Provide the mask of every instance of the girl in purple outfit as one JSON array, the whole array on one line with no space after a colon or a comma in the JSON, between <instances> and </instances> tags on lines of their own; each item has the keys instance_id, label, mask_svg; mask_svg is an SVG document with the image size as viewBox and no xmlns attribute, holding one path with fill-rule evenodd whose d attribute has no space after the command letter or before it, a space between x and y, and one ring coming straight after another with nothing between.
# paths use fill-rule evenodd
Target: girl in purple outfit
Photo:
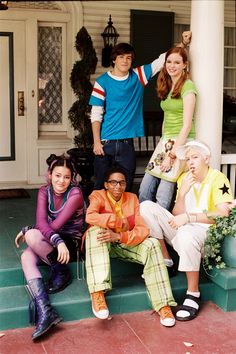
<instances>
[{"instance_id":1,"label":"girl in purple outfit","mask_svg":"<svg viewBox=\"0 0 236 354\"><path fill-rule=\"evenodd\" d=\"M25 226L16 237L15 243L18 248L20 241L25 242L28 246L24 251L21 257L22 266L29 290L33 298L34 320L36 328L32 335L33 341L45 333L54 325L60 322L62 319L51 306L48 294L57 292L65 288L71 281L71 276L67 264L73 254L76 250L75 244L71 238L80 240L85 230L85 205L81 189L77 186L76 179L77 173L71 158L67 158L65 155L57 156L53 154L47 159L48 169L48 183L40 188L38 194L36 218L36 225L32 227ZM46 291L39 268L41 261L47 264L51 267L51 277L48 284L47 293Z\"/></svg>"}]
</instances>

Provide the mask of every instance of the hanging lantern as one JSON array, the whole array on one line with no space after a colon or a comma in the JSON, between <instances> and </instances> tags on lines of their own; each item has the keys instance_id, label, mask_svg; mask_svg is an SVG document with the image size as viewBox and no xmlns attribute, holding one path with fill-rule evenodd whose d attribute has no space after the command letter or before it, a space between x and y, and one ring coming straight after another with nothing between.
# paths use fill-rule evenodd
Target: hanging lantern
<instances>
[{"instance_id":1,"label":"hanging lantern","mask_svg":"<svg viewBox=\"0 0 236 354\"><path fill-rule=\"evenodd\" d=\"M104 47L102 51L102 66L105 67L109 67L110 65L110 57L112 49L116 44L117 43L117 39L119 36L113 24L111 17L111 15L109 15L109 19L108 24L105 28L102 34L100 35L103 37L104 43Z\"/></svg>"},{"instance_id":2,"label":"hanging lantern","mask_svg":"<svg viewBox=\"0 0 236 354\"><path fill-rule=\"evenodd\" d=\"M0 10L7 10L8 8L8 1L0 1Z\"/></svg>"}]
</instances>

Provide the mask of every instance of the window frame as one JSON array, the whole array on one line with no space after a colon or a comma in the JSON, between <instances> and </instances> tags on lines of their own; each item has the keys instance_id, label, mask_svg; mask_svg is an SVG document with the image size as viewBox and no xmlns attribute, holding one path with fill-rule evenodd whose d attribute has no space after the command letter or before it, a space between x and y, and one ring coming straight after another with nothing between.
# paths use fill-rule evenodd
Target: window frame
<instances>
[{"instance_id":1,"label":"window frame","mask_svg":"<svg viewBox=\"0 0 236 354\"><path fill-rule=\"evenodd\" d=\"M62 27L62 64L61 62L62 68L62 118L62 123L42 124L38 123L38 130L39 136L46 136L51 133L54 135L60 135L63 133L67 134L67 93L66 95L67 89L67 24L60 22L50 22L52 21L42 22L38 22L38 27ZM38 77L38 71L37 73L37 79ZM39 123L39 116L38 121ZM39 86L38 89L39 91Z\"/></svg>"}]
</instances>

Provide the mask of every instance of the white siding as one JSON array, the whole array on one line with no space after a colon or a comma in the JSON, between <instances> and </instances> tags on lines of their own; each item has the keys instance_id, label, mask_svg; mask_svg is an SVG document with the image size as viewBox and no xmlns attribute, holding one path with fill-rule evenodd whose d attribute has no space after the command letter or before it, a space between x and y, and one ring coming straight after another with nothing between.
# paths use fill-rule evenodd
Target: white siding
<instances>
[{"instance_id":1,"label":"white siding","mask_svg":"<svg viewBox=\"0 0 236 354\"><path fill-rule=\"evenodd\" d=\"M93 79L108 69L101 66L101 54L103 46L103 40L100 34L103 32L111 13L113 24L120 35L118 39L119 42L130 42L130 9L156 11L175 12L175 23L189 24L190 18L191 1L82 1L84 21L84 25L88 31L92 38L94 46L95 47L98 59L98 63L96 73L91 79ZM157 41L158 39L158 33L157 35Z\"/></svg>"},{"instance_id":2,"label":"white siding","mask_svg":"<svg viewBox=\"0 0 236 354\"><path fill-rule=\"evenodd\" d=\"M106 68L101 67L101 54L103 46L103 41L101 34L108 22L109 15L111 15L114 26L120 35L118 39L119 42L130 42L130 10L133 9L139 10L160 11L175 12L175 24L180 24L187 25L188 29L190 25L191 4L191 0L177 1L170 0L166 1L104 1L100 0L98 1L81 1L83 12L84 25L91 36L98 58L98 62L96 74L91 77L92 81L99 75L106 71ZM225 24L231 26L232 26L235 21L235 7L234 0L225 0ZM179 37L179 33L175 33L175 37ZM192 0L196 2L200 0ZM158 32L157 34L157 41L158 39Z\"/></svg>"}]
</instances>

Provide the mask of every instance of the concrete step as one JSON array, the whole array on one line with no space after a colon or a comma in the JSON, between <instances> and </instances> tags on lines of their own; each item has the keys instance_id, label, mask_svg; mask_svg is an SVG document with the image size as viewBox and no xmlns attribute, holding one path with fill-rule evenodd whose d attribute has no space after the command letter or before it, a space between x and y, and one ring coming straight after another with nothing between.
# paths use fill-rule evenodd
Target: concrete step
<instances>
[{"instance_id":1,"label":"concrete step","mask_svg":"<svg viewBox=\"0 0 236 354\"><path fill-rule=\"evenodd\" d=\"M0 203L0 280L0 330L11 328L28 327L28 308L29 298L24 286L25 282L21 266L20 258L23 248L17 249L14 244L15 237L23 225L34 225L34 219L37 191L33 190L29 192L32 198L26 199L1 200ZM143 267L137 264L124 262L116 259L112 259L111 264L111 268L113 284L113 290L106 294L107 300L111 314L146 310L151 308L147 295L143 279L141 277ZM86 281L77 279L77 263L72 261L69 265L73 278L73 283L63 291L59 293L50 296L52 303L56 308L65 321L77 320L83 318L93 316L91 309L90 298L87 288ZM225 268L227 269L218 270L208 278L203 271L201 277L200 288L203 301L212 300L225 311L236 311L236 268ZM178 303L182 302L186 289L186 280L184 274L180 273L175 277L171 279L171 284L175 298ZM46 279L48 275L48 269L44 265L41 269L43 275ZM83 263L79 262L79 267L81 275L83 274Z\"/></svg>"},{"instance_id":2,"label":"concrete step","mask_svg":"<svg viewBox=\"0 0 236 354\"><path fill-rule=\"evenodd\" d=\"M125 313L152 309L148 298L144 281L141 277L142 267L138 265L124 262L117 260L112 260L112 273L113 289L106 294L107 301L111 315L114 314ZM72 283L60 293L49 295L52 303L63 318L64 321L71 321L89 317L93 317L91 306L90 297L85 279L79 281L76 277L76 264L71 264L72 273L74 277ZM8 286L0 288L0 330L23 327L29 326L28 317L28 307L29 299L28 294L23 284L22 285ZM184 274L180 273L175 277L171 278L171 284L176 301L181 303L186 290L186 280ZM209 300L213 297L213 283L209 282L207 278L202 277L201 282L201 290L203 302Z\"/></svg>"}]
</instances>

